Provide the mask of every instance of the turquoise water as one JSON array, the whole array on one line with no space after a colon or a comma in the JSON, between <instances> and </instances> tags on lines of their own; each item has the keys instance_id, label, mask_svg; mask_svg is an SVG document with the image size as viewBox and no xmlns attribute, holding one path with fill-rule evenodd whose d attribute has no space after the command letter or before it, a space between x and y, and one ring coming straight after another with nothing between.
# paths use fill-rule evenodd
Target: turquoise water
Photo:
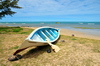
<instances>
[{"instance_id":1,"label":"turquoise water","mask_svg":"<svg viewBox=\"0 0 100 66\"><path fill-rule=\"evenodd\" d=\"M68 29L76 31L85 32L83 33L91 34L95 35L100 36L100 29L85 29L73 28L76 27L83 27L96 28L100 28L100 22L0 22L0 27L1 25L8 26L19 26L32 27L36 27L49 26L59 28Z\"/></svg>"}]
</instances>

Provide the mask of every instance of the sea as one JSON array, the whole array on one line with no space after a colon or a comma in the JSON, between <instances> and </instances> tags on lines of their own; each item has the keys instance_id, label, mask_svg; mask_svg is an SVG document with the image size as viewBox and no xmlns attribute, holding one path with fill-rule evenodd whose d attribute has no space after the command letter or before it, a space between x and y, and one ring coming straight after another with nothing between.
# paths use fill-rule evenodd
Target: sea
<instances>
[{"instance_id":1,"label":"sea","mask_svg":"<svg viewBox=\"0 0 100 66\"><path fill-rule=\"evenodd\" d=\"M0 26L8 26L21 27L39 27L48 26L61 29L61 28L66 29L77 31L82 32L87 34L91 34L96 36L100 36L100 22L0 22ZM86 27L86 29L82 29L79 27ZM79 28L76 28L77 27Z\"/></svg>"}]
</instances>

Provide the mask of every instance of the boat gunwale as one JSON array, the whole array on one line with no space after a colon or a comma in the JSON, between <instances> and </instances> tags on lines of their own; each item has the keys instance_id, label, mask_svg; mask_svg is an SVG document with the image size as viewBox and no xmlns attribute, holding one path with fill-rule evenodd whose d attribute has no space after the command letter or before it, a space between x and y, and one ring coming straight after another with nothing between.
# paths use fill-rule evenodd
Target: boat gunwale
<instances>
[{"instance_id":1,"label":"boat gunwale","mask_svg":"<svg viewBox=\"0 0 100 66\"><path fill-rule=\"evenodd\" d=\"M58 30L58 34L57 38L52 41L49 42L55 42L60 36L60 29L55 28L51 27L40 27L38 28L33 31L32 32L25 40L28 40L30 42L36 42L43 43L47 43L47 41L36 41L29 38L32 37L33 34L37 31L44 28L50 28Z\"/></svg>"}]
</instances>

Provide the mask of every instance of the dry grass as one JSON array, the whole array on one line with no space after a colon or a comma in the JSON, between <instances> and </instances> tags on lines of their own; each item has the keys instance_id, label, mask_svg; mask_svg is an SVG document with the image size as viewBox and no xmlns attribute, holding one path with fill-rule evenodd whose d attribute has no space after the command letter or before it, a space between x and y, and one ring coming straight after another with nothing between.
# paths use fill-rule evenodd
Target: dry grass
<instances>
[{"instance_id":1,"label":"dry grass","mask_svg":"<svg viewBox=\"0 0 100 66\"><path fill-rule=\"evenodd\" d=\"M11 62L7 60L10 55L14 53L24 40L28 35L29 34L0 34L0 66L99 66L100 64L100 41L98 40L89 39L83 38L74 37L61 35L61 38L59 40L56 44L62 49L57 53L51 52L53 53L47 53L46 50L50 48L49 46L45 46L37 48L29 48L24 51L23 51L19 54L23 55L23 58L17 61ZM25 31L23 32L28 31L28 29L24 29ZM61 40L65 40L65 42L61 42Z\"/></svg>"}]
</instances>

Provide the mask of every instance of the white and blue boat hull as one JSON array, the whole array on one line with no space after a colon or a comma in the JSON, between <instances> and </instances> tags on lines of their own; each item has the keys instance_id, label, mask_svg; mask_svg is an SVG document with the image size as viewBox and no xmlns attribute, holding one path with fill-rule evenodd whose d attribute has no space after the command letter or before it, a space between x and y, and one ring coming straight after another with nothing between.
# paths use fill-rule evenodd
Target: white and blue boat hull
<instances>
[{"instance_id":1,"label":"white and blue boat hull","mask_svg":"<svg viewBox=\"0 0 100 66\"><path fill-rule=\"evenodd\" d=\"M58 29L51 27L41 27L36 29L25 39L25 40L19 48L20 49L29 48L27 47L35 46L33 47L39 46L48 45L47 41L46 40L46 39L50 39L48 40L52 43L56 41L57 41L60 36L60 29Z\"/></svg>"},{"instance_id":2,"label":"white and blue boat hull","mask_svg":"<svg viewBox=\"0 0 100 66\"><path fill-rule=\"evenodd\" d=\"M60 30L58 29L57 29L50 27L41 27L37 29L32 32L26 39L27 40L32 42L36 42L47 43L46 39L48 38L50 41L50 42L54 42L59 38L60 34Z\"/></svg>"}]
</instances>

